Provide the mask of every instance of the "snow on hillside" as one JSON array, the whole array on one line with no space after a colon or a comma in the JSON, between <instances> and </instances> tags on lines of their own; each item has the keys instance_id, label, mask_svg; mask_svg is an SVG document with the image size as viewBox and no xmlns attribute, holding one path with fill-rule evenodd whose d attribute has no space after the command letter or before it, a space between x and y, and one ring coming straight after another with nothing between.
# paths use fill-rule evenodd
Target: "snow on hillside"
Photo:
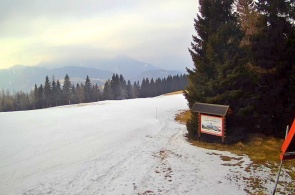
<instances>
[{"instance_id":1,"label":"snow on hillside","mask_svg":"<svg viewBox=\"0 0 295 195\"><path fill-rule=\"evenodd\" d=\"M116 101L108 101L86 104L60 107L31 111L4 113L0 113L0 194L123 194L234 194L246 194L247 184L247 178L259 175L260 178L266 178L263 191L267 193L271 192L274 184L269 178L269 169L263 169L258 173L251 172L251 162L247 156L238 156L225 152L207 150L191 146L184 138L186 127L174 121L174 116L180 109L187 109L187 104L182 94L152 98ZM222 161L222 156L227 156L233 158L226 162Z\"/></svg>"}]
</instances>

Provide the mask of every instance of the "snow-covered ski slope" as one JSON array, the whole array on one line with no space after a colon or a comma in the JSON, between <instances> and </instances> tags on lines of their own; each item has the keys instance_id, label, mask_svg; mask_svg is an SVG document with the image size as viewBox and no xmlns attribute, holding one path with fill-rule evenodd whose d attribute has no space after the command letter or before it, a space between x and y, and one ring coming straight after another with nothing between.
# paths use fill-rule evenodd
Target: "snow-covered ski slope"
<instances>
[{"instance_id":1,"label":"snow-covered ski slope","mask_svg":"<svg viewBox=\"0 0 295 195\"><path fill-rule=\"evenodd\" d=\"M113 101L105 101L87 104L58 107L40 110L5 113L0 113L0 194L6 195L15 194L71 194L127 194L215 194L246 194L247 183L243 178L253 177L244 169L252 163L246 156L242 157L225 152L211 151L192 146L183 138L186 131L185 126L174 121L175 114L183 109L187 109L187 103L182 95L172 95L153 98ZM264 169L259 177L265 177L265 192L270 192L273 185L269 179L269 170ZM221 155L232 157L231 161L223 162Z\"/></svg>"}]
</instances>

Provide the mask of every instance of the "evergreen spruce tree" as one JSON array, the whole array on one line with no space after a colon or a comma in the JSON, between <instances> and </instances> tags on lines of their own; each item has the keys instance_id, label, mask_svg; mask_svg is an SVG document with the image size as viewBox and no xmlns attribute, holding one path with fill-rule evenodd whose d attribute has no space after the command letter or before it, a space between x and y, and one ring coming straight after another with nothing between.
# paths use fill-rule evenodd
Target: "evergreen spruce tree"
<instances>
[{"instance_id":1,"label":"evergreen spruce tree","mask_svg":"<svg viewBox=\"0 0 295 195\"><path fill-rule=\"evenodd\" d=\"M242 113L241 110L248 106L240 103L244 97L248 95L247 91L243 92L243 87L249 83L248 75L244 67L244 61L241 55L240 43L243 37L243 35L238 24L236 15L232 11L233 0L224 1L224 0L217 1L213 0L200 0L200 13L195 20L195 28L198 34L194 36L190 51L195 68L191 70L187 68L189 83L184 95L188 101L190 109L195 102L222 104L230 105L234 111L232 118ZM188 121L187 126L189 133L189 137L195 138L197 134L196 128L198 119L196 114L192 113L192 118Z\"/></svg>"},{"instance_id":2,"label":"evergreen spruce tree","mask_svg":"<svg viewBox=\"0 0 295 195\"><path fill-rule=\"evenodd\" d=\"M51 82L52 89L51 94L52 98L51 101L51 105L57 106L57 88L55 78L56 77L52 76L52 84Z\"/></svg>"},{"instance_id":3,"label":"evergreen spruce tree","mask_svg":"<svg viewBox=\"0 0 295 195\"><path fill-rule=\"evenodd\" d=\"M71 104L71 94L72 96L71 92L72 94L71 87L72 86L71 83L70 79L68 75L67 73L64 79L63 88L62 92L63 90L64 104Z\"/></svg>"},{"instance_id":4,"label":"evergreen spruce tree","mask_svg":"<svg viewBox=\"0 0 295 195\"><path fill-rule=\"evenodd\" d=\"M33 102L34 106L33 104L34 109L38 108L38 104L39 98L38 88L36 84L35 83L34 92L34 98Z\"/></svg>"},{"instance_id":5,"label":"evergreen spruce tree","mask_svg":"<svg viewBox=\"0 0 295 195\"><path fill-rule=\"evenodd\" d=\"M119 78L119 98L117 99L126 99L127 95L126 84L126 82L122 74L121 74Z\"/></svg>"},{"instance_id":6,"label":"evergreen spruce tree","mask_svg":"<svg viewBox=\"0 0 295 195\"><path fill-rule=\"evenodd\" d=\"M57 107L59 105L61 105L62 100L63 96L62 98L63 95L62 94L61 85L59 80L57 80L56 87L56 103Z\"/></svg>"},{"instance_id":7,"label":"evergreen spruce tree","mask_svg":"<svg viewBox=\"0 0 295 195\"><path fill-rule=\"evenodd\" d=\"M103 100L110 100L114 99L114 97L111 86L111 82L109 79L107 82L106 80L103 90L103 94L102 96Z\"/></svg>"},{"instance_id":8,"label":"evergreen spruce tree","mask_svg":"<svg viewBox=\"0 0 295 195\"><path fill-rule=\"evenodd\" d=\"M84 101L85 96L84 93L84 85L81 84L81 87L77 82L76 89L76 96L77 94L78 103L83 103Z\"/></svg>"},{"instance_id":9,"label":"evergreen spruce tree","mask_svg":"<svg viewBox=\"0 0 295 195\"><path fill-rule=\"evenodd\" d=\"M46 107L50 107L52 96L51 88L51 84L49 80L49 78L50 77L46 76L45 81L44 90L45 106Z\"/></svg>"},{"instance_id":10,"label":"evergreen spruce tree","mask_svg":"<svg viewBox=\"0 0 295 195\"><path fill-rule=\"evenodd\" d=\"M93 101L92 92L92 84L91 84L89 76L87 74L86 82L85 80L84 93L84 101L88 103L89 102Z\"/></svg>"},{"instance_id":11,"label":"evergreen spruce tree","mask_svg":"<svg viewBox=\"0 0 295 195\"><path fill-rule=\"evenodd\" d=\"M99 101L101 98L101 93L99 88L97 84L96 84L92 86L92 101Z\"/></svg>"},{"instance_id":12,"label":"evergreen spruce tree","mask_svg":"<svg viewBox=\"0 0 295 195\"><path fill-rule=\"evenodd\" d=\"M268 134L272 134L283 137L285 132L286 125L290 124L295 115L294 106L294 96L292 90L292 78L295 74L295 62L294 54L295 50L294 41L294 19L292 22L292 5L290 1L259 0L257 5L258 11L262 20L255 25L261 30L251 36L250 43L252 54L252 62L249 67L251 71L255 76L256 81L255 90L259 99L256 103L255 110L261 122L260 130Z\"/></svg>"},{"instance_id":13,"label":"evergreen spruce tree","mask_svg":"<svg viewBox=\"0 0 295 195\"><path fill-rule=\"evenodd\" d=\"M44 94L44 89L42 85L43 84L41 84L38 89L38 107L36 108L44 108L45 101Z\"/></svg>"},{"instance_id":14,"label":"evergreen spruce tree","mask_svg":"<svg viewBox=\"0 0 295 195\"><path fill-rule=\"evenodd\" d=\"M119 75L117 74L113 74L110 85L114 100L115 99L119 99L120 97L121 92L120 85Z\"/></svg>"},{"instance_id":15,"label":"evergreen spruce tree","mask_svg":"<svg viewBox=\"0 0 295 195\"><path fill-rule=\"evenodd\" d=\"M126 88L126 98L128 99L130 99L134 98L133 94L133 90L130 80L128 80Z\"/></svg>"},{"instance_id":16,"label":"evergreen spruce tree","mask_svg":"<svg viewBox=\"0 0 295 195\"><path fill-rule=\"evenodd\" d=\"M71 104L75 104L80 103L78 101L76 89L74 84L72 84L71 91L71 95L70 100L71 98Z\"/></svg>"},{"instance_id":17,"label":"evergreen spruce tree","mask_svg":"<svg viewBox=\"0 0 295 195\"><path fill-rule=\"evenodd\" d=\"M135 81L132 87L133 98L137 98L140 97L140 88L139 81L136 82Z\"/></svg>"}]
</instances>

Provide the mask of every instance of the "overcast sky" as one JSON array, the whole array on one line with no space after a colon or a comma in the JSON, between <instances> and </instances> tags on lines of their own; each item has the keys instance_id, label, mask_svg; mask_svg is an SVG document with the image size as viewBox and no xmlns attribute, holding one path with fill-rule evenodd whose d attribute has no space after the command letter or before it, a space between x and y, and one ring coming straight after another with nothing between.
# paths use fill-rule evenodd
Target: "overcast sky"
<instances>
[{"instance_id":1,"label":"overcast sky","mask_svg":"<svg viewBox=\"0 0 295 195\"><path fill-rule=\"evenodd\" d=\"M17 64L28 65L35 65L41 62L52 61L56 61L62 59L81 59L110 58L118 56L126 56L167 69L181 69L192 66L192 62L189 54L188 49L192 40L191 36L195 33L193 20L196 16L198 8L198 0L0 0L0 68L7 68Z\"/></svg>"}]
</instances>

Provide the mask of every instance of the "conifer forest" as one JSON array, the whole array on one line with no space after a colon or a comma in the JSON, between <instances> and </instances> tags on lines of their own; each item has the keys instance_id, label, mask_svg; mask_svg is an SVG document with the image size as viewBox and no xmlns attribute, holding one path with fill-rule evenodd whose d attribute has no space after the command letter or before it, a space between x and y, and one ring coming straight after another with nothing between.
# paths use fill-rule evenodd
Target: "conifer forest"
<instances>
[{"instance_id":1,"label":"conifer forest","mask_svg":"<svg viewBox=\"0 0 295 195\"><path fill-rule=\"evenodd\" d=\"M285 136L286 125L291 125L295 115L295 0L225 0L200 0L199 12L194 22L196 34L192 36L192 42L189 50L195 67L188 70L189 85L184 93L190 108L197 102L230 105L231 112L227 117L227 135L242 136L247 132L257 132L280 137ZM196 128L198 124L197 113L192 113L192 117L187 124L190 138L197 138Z\"/></svg>"},{"instance_id":2,"label":"conifer forest","mask_svg":"<svg viewBox=\"0 0 295 195\"><path fill-rule=\"evenodd\" d=\"M92 85L90 78L86 77L85 83L72 84L69 75L65 76L63 81L55 80L54 75L51 80L46 76L44 84L36 85L36 83L34 89L29 93L19 92L12 94L8 91L0 91L0 112L15 111L26 110L39 109L57 106L92 102L104 100L118 100L138 98L152 97L171 92L180 90L184 90L187 85L187 75L183 75L169 76L166 78L161 79L159 78L155 80L147 78L143 79L141 83L137 82L131 83L130 80L126 81L122 75L113 74L112 78L105 82L104 86Z\"/></svg>"}]
</instances>

